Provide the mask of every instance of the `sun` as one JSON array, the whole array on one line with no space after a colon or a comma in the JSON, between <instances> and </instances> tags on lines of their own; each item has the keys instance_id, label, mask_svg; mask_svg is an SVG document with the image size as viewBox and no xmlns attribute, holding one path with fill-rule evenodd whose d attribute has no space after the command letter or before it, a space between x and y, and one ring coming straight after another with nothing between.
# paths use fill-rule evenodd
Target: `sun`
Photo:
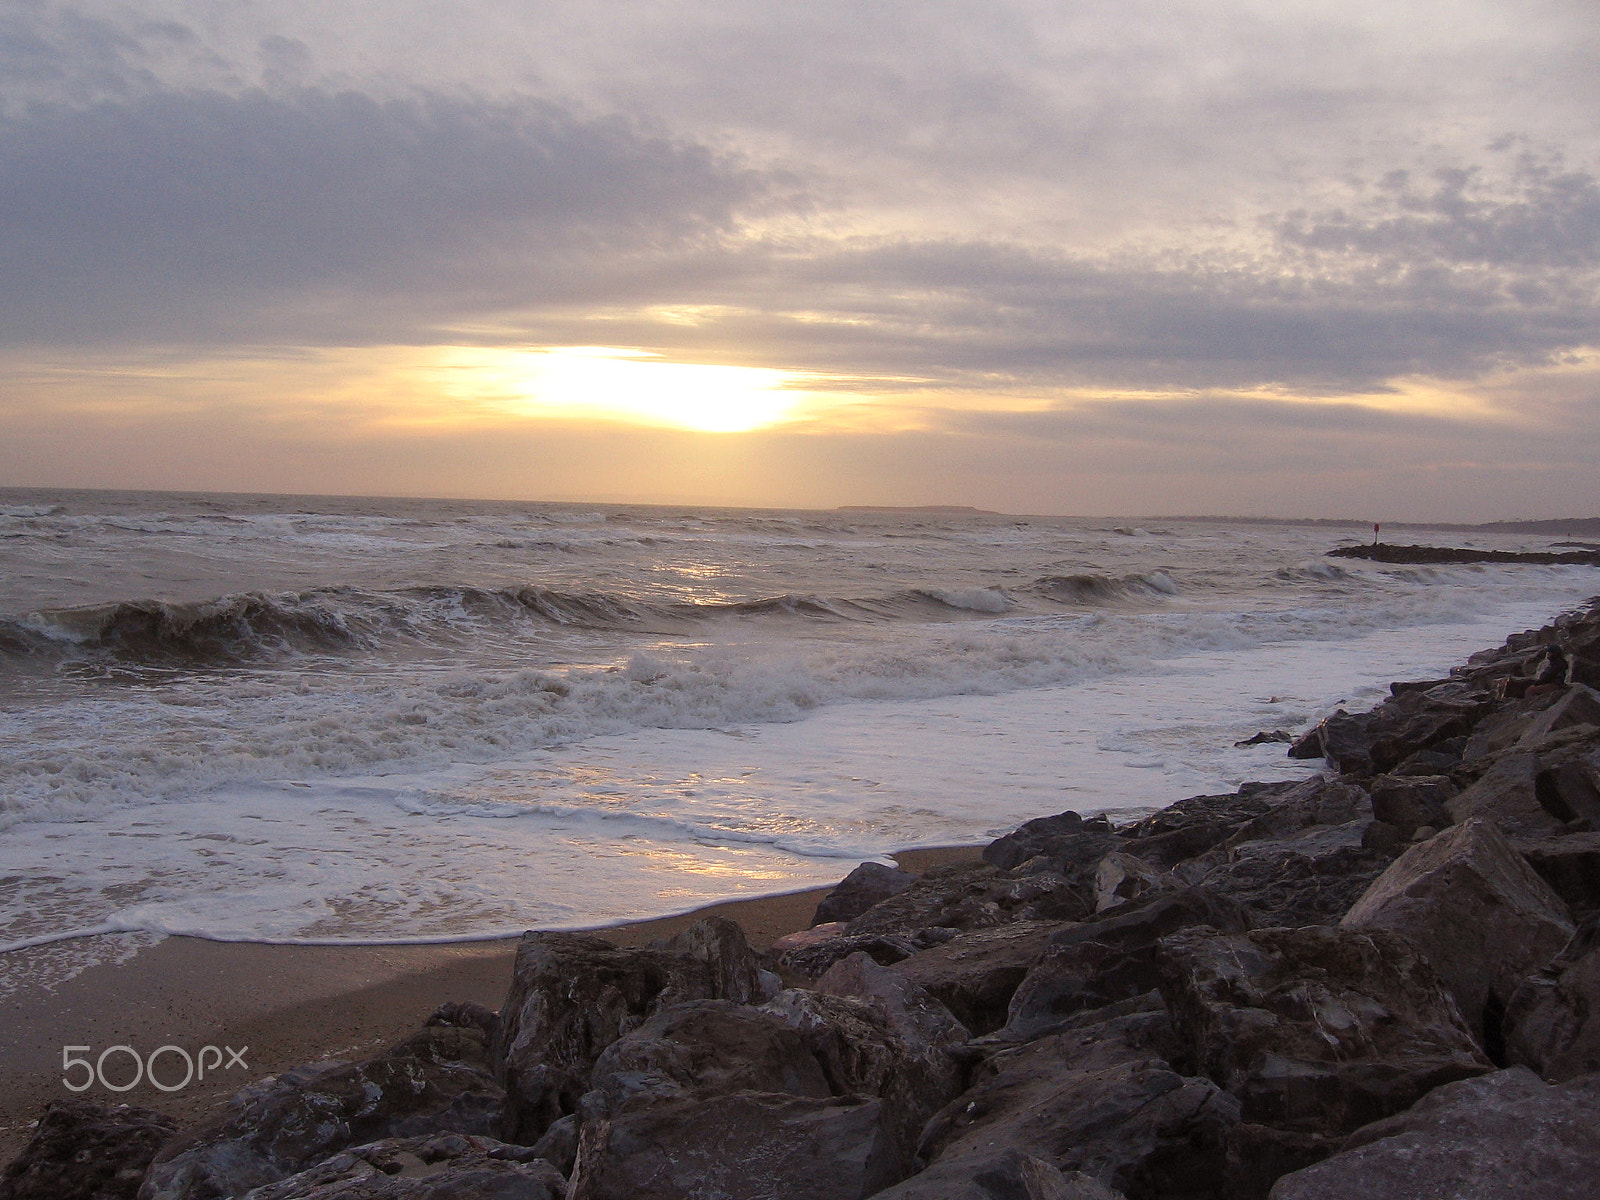
<instances>
[{"instance_id":1,"label":"sun","mask_svg":"<svg viewBox=\"0 0 1600 1200\"><path fill-rule=\"evenodd\" d=\"M449 366L478 372L478 380L522 410L548 416L600 416L714 433L746 432L776 424L789 417L808 394L792 386L805 378L801 373L777 369L671 362L650 351L598 346L583 346L536 350L458 348Z\"/></svg>"}]
</instances>

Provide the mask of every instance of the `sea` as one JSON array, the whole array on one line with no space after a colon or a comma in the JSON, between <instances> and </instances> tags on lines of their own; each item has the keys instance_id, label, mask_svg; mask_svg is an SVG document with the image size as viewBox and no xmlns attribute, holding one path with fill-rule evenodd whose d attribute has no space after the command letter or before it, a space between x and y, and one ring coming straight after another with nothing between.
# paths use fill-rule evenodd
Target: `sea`
<instances>
[{"instance_id":1,"label":"sea","mask_svg":"<svg viewBox=\"0 0 1600 1200\"><path fill-rule=\"evenodd\" d=\"M1298 732L1338 708L1373 704L1394 678L1427 678L1600 592L1600 571L1588 566L1395 566L1326 557L1329 548L1372 538L1370 527L1206 520L1085 519L943 510L794 511L568 503L0 489L0 952L22 949L57 980L175 934L245 942L365 944L463 941L669 915L721 900L813 888L904 848L984 842L1033 817L1069 810L1124 819L1190 795L1314 773L1277 743L1236 745L1260 732ZM1407 530L1407 541L1545 550L1552 538Z\"/></svg>"}]
</instances>

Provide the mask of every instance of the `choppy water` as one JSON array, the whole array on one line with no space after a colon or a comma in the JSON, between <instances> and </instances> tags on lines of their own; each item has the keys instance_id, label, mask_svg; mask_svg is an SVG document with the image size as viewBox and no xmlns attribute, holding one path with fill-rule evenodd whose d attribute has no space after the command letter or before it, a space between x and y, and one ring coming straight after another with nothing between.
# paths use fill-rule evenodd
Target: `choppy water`
<instances>
[{"instance_id":1,"label":"choppy water","mask_svg":"<svg viewBox=\"0 0 1600 1200\"><path fill-rule=\"evenodd\" d=\"M1257 729L1301 727L1339 703L1373 698L1390 678L1435 672L1600 591L1594 567L1384 567L1324 559L1341 530L1185 521L1154 529L1110 522L930 513L810 512L13 490L0 492L0 949L107 931L289 941L441 940L657 915L732 896L789 890L835 879L855 861L905 847L985 839L1043 812L1141 809L1245 780L1305 773L1276 746L1233 748ZM1476 538L1499 548L1544 548L1549 539Z\"/></svg>"}]
</instances>

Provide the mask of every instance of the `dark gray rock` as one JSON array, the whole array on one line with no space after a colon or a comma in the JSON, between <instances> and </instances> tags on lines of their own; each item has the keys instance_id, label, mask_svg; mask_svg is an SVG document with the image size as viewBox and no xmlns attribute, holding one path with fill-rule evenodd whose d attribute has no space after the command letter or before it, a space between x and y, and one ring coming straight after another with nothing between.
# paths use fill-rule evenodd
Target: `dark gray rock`
<instances>
[{"instance_id":1,"label":"dark gray rock","mask_svg":"<svg viewBox=\"0 0 1600 1200\"><path fill-rule=\"evenodd\" d=\"M873 1200L1125 1200L1123 1194L1078 1171L1064 1173L1040 1158L1015 1150L1005 1150L993 1155L938 1164L876 1195Z\"/></svg>"},{"instance_id":2,"label":"dark gray rock","mask_svg":"<svg viewBox=\"0 0 1600 1200\"><path fill-rule=\"evenodd\" d=\"M1239 1099L1245 1120L1283 1130L1323 1135L1346 1132L1405 1108L1437 1085L1492 1069L1462 1021L1453 1000L1427 962L1400 937L1383 931L1314 926L1298 929L1262 929L1226 935L1199 928L1172 935L1160 942L1161 989L1186 1052L1181 1062L1194 1065Z\"/></svg>"},{"instance_id":3,"label":"dark gray rock","mask_svg":"<svg viewBox=\"0 0 1600 1200\"><path fill-rule=\"evenodd\" d=\"M1548 1080L1565 1080L1600 1070L1600 917L1591 917L1555 959L1520 984L1507 1007L1504 1022L1506 1054L1509 1062L1528 1066Z\"/></svg>"},{"instance_id":4,"label":"dark gray rock","mask_svg":"<svg viewBox=\"0 0 1600 1200\"><path fill-rule=\"evenodd\" d=\"M1340 709L1297 738L1287 753L1294 759L1325 759L1337 772L1371 776L1376 771L1371 752L1378 720L1369 713L1352 714Z\"/></svg>"},{"instance_id":5,"label":"dark gray rock","mask_svg":"<svg viewBox=\"0 0 1600 1200\"><path fill-rule=\"evenodd\" d=\"M929 1122L922 1149L932 1171L983 1160L1006 1148L1037 1157L1065 1172L1079 1171L1135 1200L1225 1200L1224 1163L1227 1131L1238 1119L1238 1103L1208 1080L1184 1077L1171 1068L1172 1033L1165 1012L1126 1016L1043 1038L993 1056L978 1068L974 1084Z\"/></svg>"},{"instance_id":6,"label":"dark gray rock","mask_svg":"<svg viewBox=\"0 0 1600 1200\"><path fill-rule=\"evenodd\" d=\"M1103 858L1097 866L1094 876L1094 913L1102 913L1154 890L1168 890L1182 885L1180 880L1132 855L1118 851L1112 851Z\"/></svg>"},{"instance_id":7,"label":"dark gray rock","mask_svg":"<svg viewBox=\"0 0 1600 1200\"><path fill-rule=\"evenodd\" d=\"M1503 1200L1526 1197L1542 1200L1592 1200L1600 1173L1600 1076L1590 1076L1555 1086L1546 1085L1524 1068L1514 1068L1438 1088L1405 1113L1353 1134L1345 1152L1278 1180L1270 1200Z\"/></svg>"},{"instance_id":8,"label":"dark gray rock","mask_svg":"<svg viewBox=\"0 0 1600 1200\"><path fill-rule=\"evenodd\" d=\"M1537 714L1522 733L1517 743L1518 749L1533 749L1539 744L1545 742L1555 733L1577 726L1600 728L1600 692L1581 684L1574 684L1567 687L1553 702Z\"/></svg>"},{"instance_id":9,"label":"dark gray rock","mask_svg":"<svg viewBox=\"0 0 1600 1200\"><path fill-rule=\"evenodd\" d=\"M558 1170L525 1147L508 1146L492 1139L455 1134L405 1139L391 1139L352 1148L289 1178L251 1190L243 1200L562 1200L566 1181Z\"/></svg>"},{"instance_id":10,"label":"dark gray rock","mask_svg":"<svg viewBox=\"0 0 1600 1200\"><path fill-rule=\"evenodd\" d=\"M1451 823L1446 804L1461 791L1447 775L1386 775L1375 778L1370 786L1372 816L1395 827L1405 839L1419 827L1428 826L1438 829Z\"/></svg>"},{"instance_id":11,"label":"dark gray rock","mask_svg":"<svg viewBox=\"0 0 1600 1200\"><path fill-rule=\"evenodd\" d=\"M1554 956L1570 939L1575 929L1565 904L1511 846L1493 823L1476 818L1412 847L1378 878L1343 919L1343 927L1354 930L1386 930L1401 936L1425 954L1454 997L1470 1027L1481 1036L1497 1037L1498 1017L1523 979Z\"/></svg>"},{"instance_id":12,"label":"dark gray rock","mask_svg":"<svg viewBox=\"0 0 1600 1200\"><path fill-rule=\"evenodd\" d=\"M1476 817L1492 819L1507 835L1531 838L1555 836L1565 831L1564 823L1550 814L1538 800L1536 783L1541 767L1538 757L1528 753L1509 753L1494 759L1486 772L1446 805L1452 824L1461 824Z\"/></svg>"},{"instance_id":13,"label":"dark gray rock","mask_svg":"<svg viewBox=\"0 0 1600 1200\"><path fill-rule=\"evenodd\" d=\"M1518 839L1512 843L1535 871L1572 910L1576 916L1583 916L1600 909L1600 832L1587 832L1542 839Z\"/></svg>"},{"instance_id":14,"label":"dark gray rock","mask_svg":"<svg viewBox=\"0 0 1600 1200\"><path fill-rule=\"evenodd\" d=\"M1212 855L1225 854L1225 859L1197 879L1199 886L1236 900L1250 913L1253 924L1261 926L1294 926L1337 923L1393 861L1398 847L1386 850L1367 845L1366 830L1370 822L1360 819L1336 826L1309 826L1282 838L1227 843L1226 851L1212 851ZM1207 860L1203 858L1182 868L1188 871Z\"/></svg>"},{"instance_id":15,"label":"dark gray rock","mask_svg":"<svg viewBox=\"0 0 1600 1200\"><path fill-rule=\"evenodd\" d=\"M857 867L819 903L812 921L812 926L833 922L848 922L863 914L875 905L910 888L917 877L900 869L877 863L865 862Z\"/></svg>"},{"instance_id":16,"label":"dark gray rock","mask_svg":"<svg viewBox=\"0 0 1600 1200\"><path fill-rule=\"evenodd\" d=\"M939 1001L973 1034L984 1034L1006 1023L1009 1003L1019 984L1042 956L1052 935L1071 926L1068 922L1022 921L994 928L969 932L898 962L890 969L918 985Z\"/></svg>"},{"instance_id":17,"label":"dark gray rock","mask_svg":"<svg viewBox=\"0 0 1600 1200\"><path fill-rule=\"evenodd\" d=\"M734 1095L648 1102L611 1114L600 1092L585 1097L579 1151L566 1200L839 1200L860 1200L898 1181L903 1172L883 1119L884 1101L857 1096L819 1099L743 1091Z\"/></svg>"},{"instance_id":18,"label":"dark gray rock","mask_svg":"<svg viewBox=\"0 0 1600 1200\"><path fill-rule=\"evenodd\" d=\"M1590 754L1540 769L1535 777L1535 798L1550 815L1570 828L1578 821L1587 830L1600 831L1600 756Z\"/></svg>"},{"instance_id":19,"label":"dark gray rock","mask_svg":"<svg viewBox=\"0 0 1600 1200\"><path fill-rule=\"evenodd\" d=\"M503 1118L503 1092L490 1070L483 1032L472 1027L434 1026L419 1031L384 1054L354 1065L336 1061L297 1069L255 1083L231 1099L225 1116L171 1141L156 1155L139 1194L140 1200L209 1200L234 1196L294 1174L349 1147L386 1139L444 1133L491 1134Z\"/></svg>"},{"instance_id":20,"label":"dark gray rock","mask_svg":"<svg viewBox=\"0 0 1600 1200\"><path fill-rule=\"evenodd\" d=\"M758 963L737 924L713 917L697 923L660 948L621 949L596 936L538 931L525 935L519 947L495 1045L496 1057L507 1086L507 1114L502 1137L521 1144L534 1142L553 1121L576 1110L577 1101L588 1089L588 1073L601 1051L660 1009L691 999L726 998L742 1004L759 1000L766 993Z\"/></svg>"},{"instance_id":21,"label":"dark gray rock","mask_svg":"<svg viewBox=\"0 0 1600 1200\"><path fill-rule=\"evenodd\" d=\"M0 1200L133 1200L155 1153L178 1129L175 1120L150 1110L125 1105L107 1106L67 1098L48 1104L23 1152L0 1175Z\"/></svg>"},{"instance_id":22,"label":"dark gray rock","mask_svg":"<svg viewBox=\"0 0 1600 1200\"><path fill-rule=\"evenodd\" d=\"M924 930L915 934L886 934L882 933L844 934L783 950L777 958L780 964L794 973L810 979L818 978L836 963L857 953L864 953L881 965L888 966L907 958L925 948ZM959 930L947 929L949 936L958 936Z\"/></svg>"},{"instance_id":23,"label":"dark gray rock","mask_svg":"<svg viewBox=\"0 0 1600 1200\"><path fill-rule=\"evenodd\" d=\"M1122 829L1124 840L1121 849L1155 868L1168 870L1179 863L1202 854L1225 841L1249 821L1264 814L1281 794L1281 788L1248 786L1237 793L1189 797Z\"/></svg>"},{"instance_id":24,"label":"dark gray rock","mask_svg":"<svg viewBox=\"0 0 1600 1200\"><path fill-rule=\"evenodd\" d=\"M1104 818L1083 819L1077 812L1068 812L1031 820L987 846L983 853L983 860L1001 869L1010 869L1036 857L1046 857L1061 866L1076 866L1091 869L1115 842L1110 825Z\"/></svg>"},{"instance_id":25,"label":"dark gray rock","mask_svg":"<svg viewBox=\"0 0 1600 1200\"><path fill-rule=\"evenodd\" d=\"M1089 912L1093 863L1084 869L1080 879L1070 879L1054 868L1015 875L987 864L957 864L933 868L919 876L910 888L876 905L845 927L849 936L878 935L926 938L929 930L965 931L996 926L1020 919L1074 920ZM1111 835L1083 835L1084 839L1107 840Z\"/></svg>"},{"instance_id":26,"label":"dark gray rock","mask_svg":"<svg viewBox=\"0 0 1600 1200\"><path fill-rule=\"evenodd\" d=\"M1197 924L1239 932L1250 927L1250 917L1237 902L1200 888L1190 888L1135 901L1094 920L1065 929L1053 935L1043 955L1018 987L1010 1002L1004 1036L1019 1042L1040 1036L1077 1014L1145 994L1158 987L1157 944L1162 937Z\"/></svg>"}]
</instances>

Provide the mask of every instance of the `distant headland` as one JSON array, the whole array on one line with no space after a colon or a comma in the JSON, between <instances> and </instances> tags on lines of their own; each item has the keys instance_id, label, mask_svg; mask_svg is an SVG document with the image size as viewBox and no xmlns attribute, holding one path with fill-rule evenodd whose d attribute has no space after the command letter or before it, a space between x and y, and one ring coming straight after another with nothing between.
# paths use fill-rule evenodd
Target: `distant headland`
<instances>
[{"instance_id":1,"label":"distant headland","mask_svg":"<svg viewBox=\"0 0 1600 1200\"><path fill-rule=\"evenodd\" d=\"M986 510L969 506L951 505L898 506L878 505L839 505L835 511L848 512L920 513L929 514L990 515L1004 515L992 510Z\"/></svg>"}]
</instances>

